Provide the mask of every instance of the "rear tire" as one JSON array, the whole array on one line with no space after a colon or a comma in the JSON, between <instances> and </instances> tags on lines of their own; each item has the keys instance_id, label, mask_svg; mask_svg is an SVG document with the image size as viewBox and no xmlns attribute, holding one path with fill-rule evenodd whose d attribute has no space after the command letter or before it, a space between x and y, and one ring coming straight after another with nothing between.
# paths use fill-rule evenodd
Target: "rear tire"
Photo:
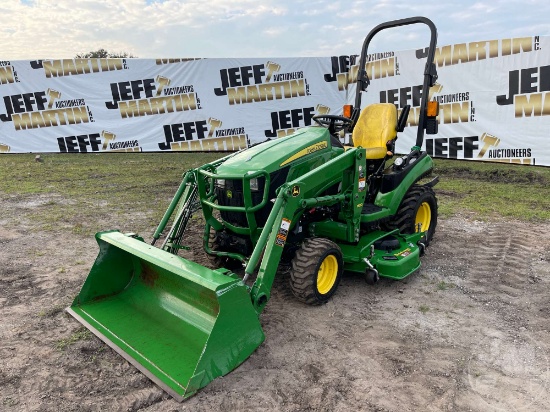
<instances>
[{"instance_id":1,"label":"rear tire","mask_svg":"<svg viewBox=\"0 0 550 412\"><path fill-rule=\"evenodd\" d=\"M336 291L342 275L343 269L343 260L340 248L333 242L327 239L321 238L313 238L305 240L301 246L296 252L295 256L292 260L292 268L290 272L290 283L293 294L301 301L307 304L314 305L319 305L327 302Z\"/></svg>"},{"instance_id":2,"label":"rear tire","mask_svg":"<svg viewBox=\"0 0 550 412\"><path fill-rule=\"evenodd\" d=\"M402 234L410 234L418 232L418 223L422 223L421 231L425 231L426 242L428 245L434 235L437 224L438 209L437 200L434 192L431 187L418 185L413 185L406 194L397 212L390 222L386 223L386 228L392 230L398 228Z\"/></svg>"}]
</instances>

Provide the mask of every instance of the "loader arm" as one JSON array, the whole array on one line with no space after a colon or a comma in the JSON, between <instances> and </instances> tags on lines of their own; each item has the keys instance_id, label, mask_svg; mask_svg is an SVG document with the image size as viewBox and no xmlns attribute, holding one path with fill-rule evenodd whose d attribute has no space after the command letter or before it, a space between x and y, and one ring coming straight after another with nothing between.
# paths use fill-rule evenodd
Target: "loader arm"
<instances>
[{"instance_id":1,"label":"loader arm","mask_svg":"<svg viewBox=\"0 0 550 412\"><path fill-rule=\"evenodd\" d=\"M196 169L186 171L183 175L183 179L157 228L154 233L151 245L154 245L161 236L174 212L176 211L171 227L161 248L173 254L177 254L181 246L181 238L185 229L192 210L192 204L197 198L197 178ZM230 158L241 152L239 151L223 157L209 164L209 167L215 168Z\"/></svg>"},{"instance_id":2,"label":"loader arm","mask_svg":"<svg viewBox=\"0 0 550 412\"><path fill-rule=\"evenodd\" d=\"M437 202L430 186L414 184L433 167L431 159L421 149L424 133L437 132L435 115L428 116L427 93L422 96L416 145L402 165L375 172L381 185L368 184L367 168L387 158L366 160L366 149L357 147L346 150L334 141L327 129L316 127L304 128L291 135L256 145L186 172L149 245L135 234L110 231L96 233L99 253L82 288L67 311L92 332L179 401L191 396L214 379L239 367L265 340L259 317L271 296L271 289L284 251L291 253L298 247L292 262L307 262L308 273L291 273L291 288L307 278L316 299L304 294L296 297L308 304L324 303L334 293L343 269L365 274L366 282L372 284L380 277L402 279L420 268L420 258L437 224ZM437 78L436 67L433 61L436 42L436 27L427 18L415 17L381 24L373 29L364 42L360 60L351 130L358 118L362 94L369 82L365 68L369 41L379 30L422 22L430 27L431 38L424 75L423 90L427 91ZM205 225L203 241L205 251L219 262L241 261L245 267L244 279L223 263L211 269L177 254L180 249L186 249L184 231L194 212L202 208ZM320 250L316 260L302 257ZM162 246L152 246L163 237ZM256 280L246 283L254 273Z\"/></svg>"},{"instance_id":3,"label":"loader arm","mask_svg":"<svg viewBox=\"0 0 550 412\"><path fill-rule=\"evenodd\" d=\"M359 184L362 174L365 169L365 148L354 148L290 182L283 184L279 189L275 203L246 267L244 282L253 272L260 263L256 280L251 289L251 297L253 305L259 315L262 312L270 297L270 293L288 234L295 223L293 221L300 210L317 206L330 205L341 203L346 214L350 217L347 221L348 231L348 241L353 242L359 240L360 215L366 192ZM340 194L318 197L305 197L306 189L309 193L316 192L316 187L324 185L326 181L343 175L342 190Z\"/></svg>"}]
</instances>

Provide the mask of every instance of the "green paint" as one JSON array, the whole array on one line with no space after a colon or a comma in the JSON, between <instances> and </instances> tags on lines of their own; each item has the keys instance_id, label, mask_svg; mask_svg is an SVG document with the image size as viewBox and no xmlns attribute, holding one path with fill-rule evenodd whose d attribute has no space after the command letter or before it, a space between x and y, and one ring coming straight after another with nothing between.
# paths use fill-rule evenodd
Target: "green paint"
<instances>
[{"instance_id":1,"label":"green paint","mask_svg":"<svg viewBox=\"0 0 550 412\"><path fill-rule=\"evenodd\" d=\"M427 156L412 160L398 186L389 193L379 193L375 183L368 198L366 150L360 147L346 150L333 142L328 130L322 127L308 127L288 136L263 143L188 171L153 236L154 240L158 240L171 220L172 226L161 249L145 244L141 238L124 235L116 231L98 233L99 254L81 291L67 311L178 400L188 397L217 377L225 375L247 359L265 339L258 317L266 306L287 239L296 236L294 247L309 236L322 236L340 244L346 270L363 273L369 268L375 268L381 276L400 280L420 268L420 249L418 244L423 234L402 235L396 230L388 232L373 229L372 222L395 215L402 200L411 186L432 169L432 160ZM176 255L179 249L184 248L182 234L193 209L196 195L206 224L203 235L204 247L207 253L239 260L246 265L246 279L256 271L257 278L251 288L227 269L211 270ZM364 42L362 58L364 64L370 38L383 28L422 22L431 24L428 19L414 18L391 22L374 29ZM226 252L215 250L207 245L211 227L229 238ZM373 249L376 242L390 235L399 242L389 250ZM362 215L363 207L368 199L381 208L379 212ZM265 182L263 193L253 192L252 181ZM232 181L231 191L215 187L221 180ZM416 150L420 150L424 131L419 123ZM429 49L432 59L435 46L435 29L434 25ZM359 109L362 86L358 87L356 105ZM432 74L425 72L425 90ZM225 213L233 223L219 218ZM422 124L425 110L421 109L420 120ZM384 179L380 174L373 181ZM422 108L427 104L423 95Z\"/></svg>"},{"instance_id":2,"label":"green paint","mask_svg":"<svg viewBox=\"0 0 550 412\"><path fill-rule=\"evenodd\" d=\"M352 272L364 273L369 267L365 260L366 259L378 270L379 276L397 280L403 279L413 273L420 268L420 250L417 243L421 238L423 234L419 233L408 235L402 235L396 230L392 232L374 231L361 237L360 241L356 244L339 244L344 257L345 269ZM371 247L376 241L386 237L390 234L399 241L399 247L389 252L376 249L372 250Z\"/></svg>"},{"instance_id":3,"label":"green paint","mask_svg":"<svg viewBox=\"0 0 550 412\"><path fill-rule=\"evenodd\" d=\"M215 378L227 374L245 360L264 341L264 335L246 287L241 281L163 251L117 232L103 232L96 235L100 248L100 253L81 291L69 309L71 313L158 384L178 399L188 397Z\"/></svg>"}]
</instances>

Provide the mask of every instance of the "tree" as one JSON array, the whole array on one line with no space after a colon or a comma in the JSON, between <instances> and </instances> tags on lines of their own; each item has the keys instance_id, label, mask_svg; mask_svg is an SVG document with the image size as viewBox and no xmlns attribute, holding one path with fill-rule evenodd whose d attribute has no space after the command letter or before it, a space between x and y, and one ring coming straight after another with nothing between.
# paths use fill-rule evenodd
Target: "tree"
<instances>
[{"instance_id":1,"label":"tree","mask_svg":"<svg viewBox=\"0 0 550 412\"><path fill-rule=\"evenodd\" d=\"M111 53L101 47L100 49L86 53L80 53L75 56L75 58L134 58L138 57L126 52Z\"/></svg>"}]
</instances>

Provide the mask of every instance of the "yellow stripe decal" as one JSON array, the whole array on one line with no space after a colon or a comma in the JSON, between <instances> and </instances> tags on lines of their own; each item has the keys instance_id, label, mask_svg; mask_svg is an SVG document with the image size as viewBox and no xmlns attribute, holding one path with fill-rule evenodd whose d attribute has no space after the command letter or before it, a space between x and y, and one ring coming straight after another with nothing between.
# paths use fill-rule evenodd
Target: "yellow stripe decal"
<instances>
[{"instance_id":1,"label":"yellow stripe decal","mask_svg":"<svg viewBox=\"0 0 550 412\"><path fill-rule=\"evenodd\" d=\"M293 155L280 164L281 167L293 161L311 153L324 149L328 147L328 145L326 141L322 141L314 144L303 149Z\"/></svg>"}]
</instances>

